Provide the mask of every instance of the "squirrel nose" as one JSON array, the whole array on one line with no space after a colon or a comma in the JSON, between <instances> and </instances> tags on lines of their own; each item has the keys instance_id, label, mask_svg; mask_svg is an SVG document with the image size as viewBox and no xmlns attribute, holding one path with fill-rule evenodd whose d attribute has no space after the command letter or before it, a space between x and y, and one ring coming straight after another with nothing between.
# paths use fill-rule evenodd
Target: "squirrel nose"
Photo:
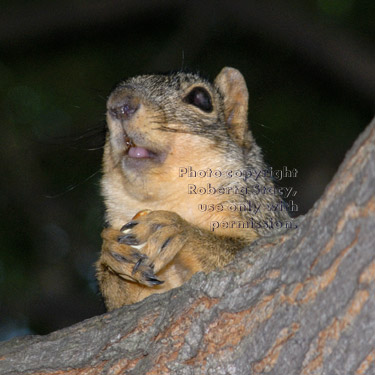
<instances>
[{"instance_id":1,"label":"squirrel nose","mask_svg":"<svg viewBox=\"0 0 375 375\"><path fill-rule=\"evenodd\" d=\"M127 95L123 96L119 96L110 98L108 104L108 110L111 116L119 120L127 120L131 118L136 112L140 108L140 103L139 99Z\"/></svg>"}]
</instances>

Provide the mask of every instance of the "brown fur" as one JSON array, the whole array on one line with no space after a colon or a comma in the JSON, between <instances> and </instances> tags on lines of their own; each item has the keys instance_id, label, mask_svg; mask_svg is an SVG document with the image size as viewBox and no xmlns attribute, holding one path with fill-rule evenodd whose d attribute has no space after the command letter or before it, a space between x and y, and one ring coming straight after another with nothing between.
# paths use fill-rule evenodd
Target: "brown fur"
<instances>
[{"instance_id":1,"label":"brown fur","mask_svg":"<svg viewBox=\"0 0 375 375\"><path fill-rule=\"evenodd\" d=\"M187 195L188 184L205 187L209 184L215 187L250 186L254 180L245 181L240 178L196 178L179 177L179 168L190 166L195 170L244 170L248 168L265 169L261 154L248 128L247 121L248 94L245 82L240 72L232 68L224 68L212 84L194 74L178 73L170 75L139 76L122 83L114 90L108 100L107 122L109 130L104 151L102 189L107 210L106 217L110 227L102 231L103 243L101 256L96 265L99 285L109 310L141 300L153 293L160 293L181 285L198 271L210 271L231 261L238 250L264 233L260 230L248 228L221 228L210 232L210 222L249 220L253 216L247 211L235 212L225 211L201 212L197 206L202 203L241 204L249 200L273 202L277 199L271 196L217 195ZM132 158L128 156L129 148L137 146L149 151L150 158ZM197 89L209 94L212 106L205 110L206 102L192 90ZM263 219L280 217L285 214L262 212ZM150 213L131 221L135 214L144 209L149 209ZM274 186L270 178L264 178L257 182L267 186ZM119 230L127 222L132 222L125 234ZM192 103L191 92L198 104ZM142 248L133 247L144 244Z\"/></svg>"}]
</instances>

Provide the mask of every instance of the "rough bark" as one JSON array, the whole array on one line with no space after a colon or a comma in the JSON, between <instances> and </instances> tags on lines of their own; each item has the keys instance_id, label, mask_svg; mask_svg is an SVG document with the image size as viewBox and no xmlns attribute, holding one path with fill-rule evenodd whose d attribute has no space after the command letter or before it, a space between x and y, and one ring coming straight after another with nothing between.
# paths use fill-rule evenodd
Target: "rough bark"
<instances>
[{"instance_id":1,"label":"rough bark","mask_svg":"<svg viewBox=\"0 0 375 375\"><path fill-rule=\"evenodd\" d=\"M0 345L0 371L1 375L16 374L214 374L375 374L375 119L358 139L323 196L306 216L298 219L298 229L285 232L271 238L264 238L241 252L236 260L225 269L207 275L200 273L182 287L161 295L155 295L141 302L86 321L43 337L31 336L12 340Z\"/></svg>"}]
</instances>

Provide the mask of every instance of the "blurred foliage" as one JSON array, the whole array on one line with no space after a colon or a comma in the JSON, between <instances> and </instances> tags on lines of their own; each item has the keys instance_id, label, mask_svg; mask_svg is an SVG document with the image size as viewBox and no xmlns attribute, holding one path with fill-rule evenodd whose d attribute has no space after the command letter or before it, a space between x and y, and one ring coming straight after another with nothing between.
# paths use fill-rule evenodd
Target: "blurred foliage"
<instances>
[{"instance_id":1,"label":"blurred foliage","mask_svg":"<svg viewBox=\"0 0 375 375\"><path fill-rule=\"evenodd\" d=\"M245 75L250 93L250 126L269 163L276 169L286 165L299 171L298 180L282 182L294 185L299 192L297 199L301 214L306 212L320 195L353 142L372 117L372 101L361 96L344 83L334 80L327 72L309 64L295 51L265 35L251 33L232 21L221 20L214 30L202 31L201 40L191 40L188 46L178 42L185 15L177 8L158 14L145 11L118 23L96 29L92 27L69 31L63 36L45 31L45 35L36 39L5 43L0 52L0 93L2 193L0 197L1 219L0 262L0 340L27 333L44 334L104 311L96 286L93 265L100 250L104 208L101 201L99 183L106 97L115 83L123 78L156 70L173 70L186 67L203 72L213 79L223 66L235 66ZM363 0L315 0L302 1L289 0L288 5L302 10L314 19L349 33L370 44L374 34L373 21L374 3ZM16 2L5 1L2 6L4 12ZM27 1L18 0L16 5L22 7ZM43 0L37 0L34 5L44 4ZM199 50L194 50L195 44L199 44Z\"/></svg>"}]
</instances>

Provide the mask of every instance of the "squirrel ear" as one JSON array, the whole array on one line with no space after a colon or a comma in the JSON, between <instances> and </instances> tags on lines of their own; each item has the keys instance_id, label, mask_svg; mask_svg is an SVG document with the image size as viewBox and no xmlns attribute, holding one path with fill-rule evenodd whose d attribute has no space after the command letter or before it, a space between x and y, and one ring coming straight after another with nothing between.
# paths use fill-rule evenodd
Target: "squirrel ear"
<instances>
[{"instance_id":1,"label":"squirrel ear","mask_svg":"<svg viewBox=\"0 0 375 375\"><path fill-rule=\"evenodd\" d=\"M228 132L233 140L242 147L249 147L251 142L251 136L248 130L247 114L248 110L248 92L245 80L241 73L236 69L229 67L224 67L215 79L214 84L217 86L224 97L224 114L228 129Z\"/></svg>"}]
</instances>

